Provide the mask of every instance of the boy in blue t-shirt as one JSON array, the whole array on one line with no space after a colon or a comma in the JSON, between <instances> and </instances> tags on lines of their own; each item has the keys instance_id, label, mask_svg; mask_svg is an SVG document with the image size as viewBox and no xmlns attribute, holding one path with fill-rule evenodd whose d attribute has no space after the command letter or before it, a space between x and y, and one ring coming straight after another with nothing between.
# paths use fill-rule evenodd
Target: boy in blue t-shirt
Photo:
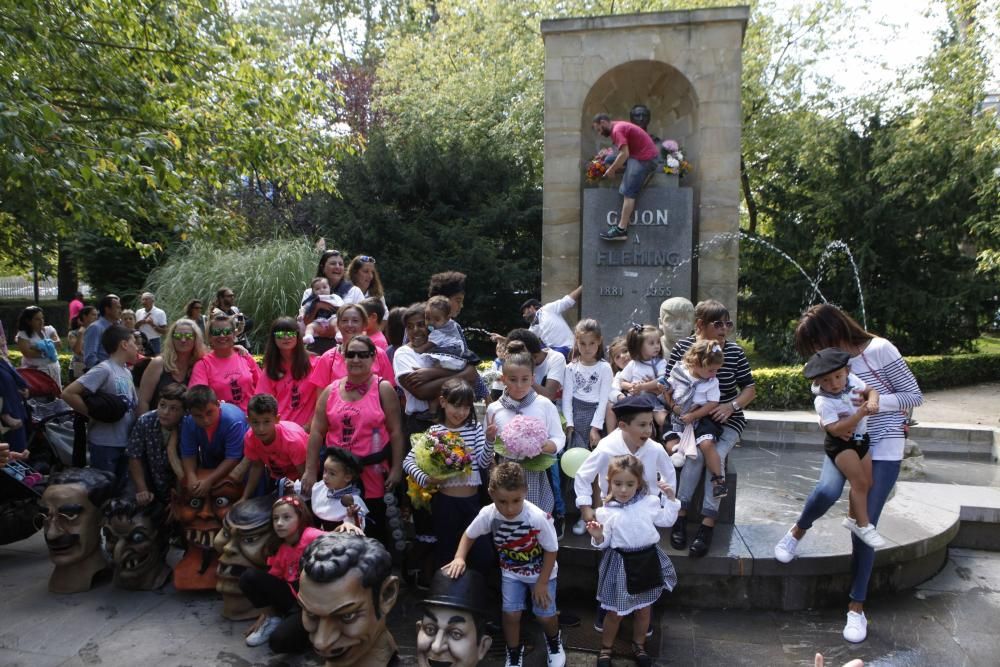
<instances>
[{"instance_id":1,"label":"boy in blue t-shirt","mask_svg":"<svg viewBox=\"0 0 1000 667\"><path fill-rule=\"evenodd\" d=\"M244 437L248 427L246 416L241 408L235 405L219 401L213 390L206 385L197 385L190 388L185 395L185 407L188 412L182 423L180 448L185 479L193 496L203 498L214 485L232 472L244 457ZM196 477L195 472L197 468L213 470L212 474L200 480Z\"/></svg>"}]
</instances>

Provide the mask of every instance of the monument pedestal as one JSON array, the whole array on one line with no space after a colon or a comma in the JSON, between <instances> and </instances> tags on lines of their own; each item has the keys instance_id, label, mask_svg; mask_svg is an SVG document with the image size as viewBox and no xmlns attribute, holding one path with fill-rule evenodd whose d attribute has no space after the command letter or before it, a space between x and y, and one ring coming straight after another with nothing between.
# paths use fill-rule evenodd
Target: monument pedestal
<instances>
[{"instance_id":1,"label":"monument pedestal","mask_svg":"<svg viewBox=\"0 0 1000 667\"><path fill-rule=\"evenodd\" d=\"M615 188L589 188L584 191L583 232L581 253L582 299L587 305L587 315L600 320L606 340L627 331L632 323L655 324L658 320L661 301L674 296L692 297L692 237L693 193L691 189L674 187L667 184L677 178L659 172L639 194L625 241L606 241L599 237L609 226L618 224L623 198Z\"/></svg>"}]
</instances>

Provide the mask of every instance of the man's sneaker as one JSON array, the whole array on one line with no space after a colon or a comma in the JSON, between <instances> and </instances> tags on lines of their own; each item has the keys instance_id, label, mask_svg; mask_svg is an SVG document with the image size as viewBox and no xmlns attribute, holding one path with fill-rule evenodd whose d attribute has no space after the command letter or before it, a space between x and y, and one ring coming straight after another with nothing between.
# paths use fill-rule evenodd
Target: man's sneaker
<instances>
[{"instance_id":1,"label":"man's sneaker","mask_svg":"<svg viewBox=\"0 0 1000 667\"><path fill-rule=\"evenodd\" d=\"M522 667L525 649L523 644L522 644L515 648L507 647L506 654L505 667Z\"/></svg>"},{"instance_id":2,"label":"man's sneaker","mask_svg":"<svg viewBox=\"0 0 1000 667\"><path fill-rule=\"evenodd\" d=\"M859 643L864 641L867 636L867 620L863 612L859 613L850 611L847 614L847 620L843 632L844 639L852 643Z\"/></svg>"},{"instance_id":3,"label":"man's sneaker","mask_svg":"<svg viewBox=\"0 0 1000 667\"><path fill-rule=\"evenodd\" d=\"M553 514L552 517L555 530L558 540L562 540L564 536L565 532L565 516L557 514Z\"/></svg>"},{"instance_id":4,"label":"man's sneaker","mask_svg":"<svg viewBox=\"0 0 1000 667\"><path fill-rule=\"evenodd\" d=\"M574 523L572 528L572 532L576 535L581 536L587 532L586 527L586 522L581 518Z\"/></svg>"},{"instance_id":5,"label":"man's sneaker","mask_svg":"<svg viewBox=\"0 0 1000 667\"><path fill-rule=\"evenodd\" d=\"M857 524L855 519L848 516L843 520L841 525L845 528L853 532Z\"/></svg>"},{"instance_id":6,"label":"man's sneaker","mask_svg":"<svg viewBox=\"0 0 1000 667\"><path fill-rule=\"evenodd\" d=\"M628 236L627 230L623 229L616 225L603 232L600 234L600 238L607 241L626 241Z\"/></svg>"},{"instance_id":7,"label":"man's sneaker","mask_svg":"<svg viewBox=\"0 0 1000 667\"><path fill-rule=\"evenodd\" d=\"M775 546L774 551L775 559L781 563L788 563L796 558L797 547L799 540L795 538L791 530L789 530Z\"/></svg>"},{"instance_id":8,"label":"man's sneaker","mask_svg":"<svg viewBox=\"0 0 1000 667\"><path fill-rule=\"evenodd\" d=\"M548 667L564 667L566 663L566 656L561 639L561 632L557 632L556 636L552 637L546 636L547 660Z\"/></svg>"},{"instance_id":9,"label":"man's sneaker","mask_svg":"<svg viewBox=\"0 0 1000 667\"><path fill-rule=\"evenodd\" d=\"M261 625L256 630L246 637L245 643L251 647L256 647L267 643L270 637L281 623L282 619L275 616L268 616Z\"/></svg>"},{"instance_id":10,"label":"man's sneaker","mask_svg":"<svg viewBox=\"0 0 1000 667\"><path fill-rule=\"evenodd\" d=\"M855 525L850 531L867 545L874 549L882 548L886 546L886 541L878 532L874 525L870 524L863 527Z\"/></svg>"}]
</instances>

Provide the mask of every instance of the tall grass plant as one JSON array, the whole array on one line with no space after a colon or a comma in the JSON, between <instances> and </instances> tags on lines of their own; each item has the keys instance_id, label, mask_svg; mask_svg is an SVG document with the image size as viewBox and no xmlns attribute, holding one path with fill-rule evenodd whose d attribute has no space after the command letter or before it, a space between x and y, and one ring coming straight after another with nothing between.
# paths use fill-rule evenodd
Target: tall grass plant
<instances>
[{"instance_id":1,"label":"tall grass plant","mask_svg":"<svg viewBox=\"0 0 1000 667\"><path fill-rule=\"evenodd\" d=\"M242 247L222 247L206 243L193 243L187 249L172 255L168 261L149 275L144 289L156 294L157 305L166 311L171 321L184 316L184 306L195 297L203 301L206 315L210 314L211 304L219 287L228 286L235 291L237 307L254 321L248 334L254 349L261 349L270 324L276 318L283 315L295 316L299 310L301 295L315 273L319 252L305 239L277 239Z\"/></svg>"}]
</instances>

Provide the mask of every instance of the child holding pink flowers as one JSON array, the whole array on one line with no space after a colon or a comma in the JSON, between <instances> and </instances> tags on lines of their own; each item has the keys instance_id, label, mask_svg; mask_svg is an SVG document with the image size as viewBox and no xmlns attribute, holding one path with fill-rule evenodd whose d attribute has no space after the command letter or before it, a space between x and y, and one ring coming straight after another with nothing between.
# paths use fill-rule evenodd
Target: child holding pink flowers
<instances>
[{"instance_id":1,"label":"child holding pink flowers","mask_svg":"<svg viewBox=\"0 0 1000 667\"><path fill-rule=\"evenodd\" d=\"M544 469L538 470L530 463L550 460L542 455L550 455L551 465L555 465L555 457L565 446L565 436L556 407L549 399L536 393L532 387L534 380L534 365L532 357L523 341L508 341L501 379L505 387L500 399L488 406L486 414L486 438L488 443L496 443L498 436L502 437L507 459L518 461L524 467L528 486L527 499L547 513L551 513L554 506L555 498ZM519 415L529 419L518 420L509 430L505 430Z\"/></svg>"}]
</instances>

